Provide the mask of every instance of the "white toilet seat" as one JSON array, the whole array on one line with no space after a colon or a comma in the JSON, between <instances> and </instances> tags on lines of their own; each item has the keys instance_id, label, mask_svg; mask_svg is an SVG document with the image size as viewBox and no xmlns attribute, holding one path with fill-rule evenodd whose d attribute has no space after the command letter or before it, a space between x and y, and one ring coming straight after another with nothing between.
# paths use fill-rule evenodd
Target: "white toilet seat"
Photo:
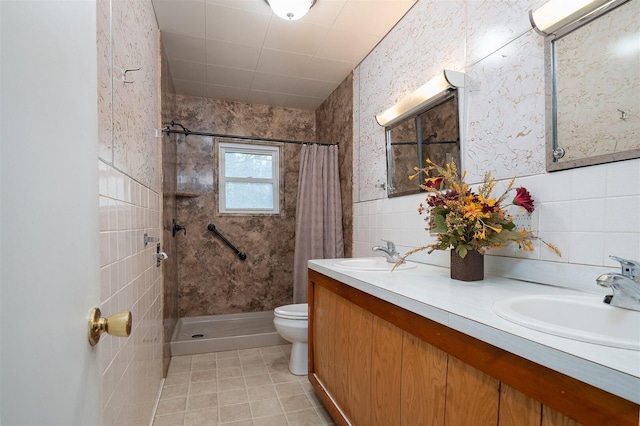
<instances>
[{"instance_id":1,"label":"white toilet seat","mask_svg":"<svg viewBox=\"0 0 640 426\"><path fill-rule=\"evenodd\" d=\"M286 319L297 320L308 320L308 304L304 303L300 304L294 304L281 306L275 309L274 312L275 317Z\"/></svg>"}]
</instances>

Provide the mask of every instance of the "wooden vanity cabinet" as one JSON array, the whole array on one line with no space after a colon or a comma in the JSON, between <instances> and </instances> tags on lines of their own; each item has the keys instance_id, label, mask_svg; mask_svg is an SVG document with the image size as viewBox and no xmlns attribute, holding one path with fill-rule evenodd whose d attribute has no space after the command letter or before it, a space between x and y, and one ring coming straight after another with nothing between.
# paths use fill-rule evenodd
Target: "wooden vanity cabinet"
<instances>
[{"instance_id":1,"label":"wooden vanity cabinet","mask_svg":"<svg viewBox=\"0 0 640 426\"><path fill-rule=\"evenodd\" d=\"M341 283L309 269L309 379L320 398L338 424L393 426L398 425L550 426L555 425L640 425L640 406L631 402L493 346Z\"/></svg>"}]
</instances>

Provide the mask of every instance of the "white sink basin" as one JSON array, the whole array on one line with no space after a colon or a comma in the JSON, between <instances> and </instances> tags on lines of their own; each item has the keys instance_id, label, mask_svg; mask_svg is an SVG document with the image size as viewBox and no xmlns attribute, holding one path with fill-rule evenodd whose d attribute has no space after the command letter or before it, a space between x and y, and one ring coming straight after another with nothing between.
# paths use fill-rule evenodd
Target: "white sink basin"
<instances>
[{"instance_id":1,"label":"white sink basin","mask_svg":"<svg viewBox=\"0 0 640 426\"><path fill-rule=\"evenodd\" d=\"M517 324L546 333L580 341L607 346L636 350L640 350L640 312L610 306L602 302L603 296L593 295L578 296L540 295L516 297L495 302L492 307L494 313L505 319Z\"/></svg>"},{"instance_id":2,"label":"white sink basin","mask_svg":"<svg viewBox=\"0 0 640 426\"><path fill-rule=\"evenodd\" d=\"M386 261L386 258L380 257L369 257L365 258L361 258L345 259L334 262L335 267L352 270L367 271L389 271L393 268L394 264ZM414 268L418 265L406 262L397 267L395 270L402 270Z\"/></svg>"}]
</instances>

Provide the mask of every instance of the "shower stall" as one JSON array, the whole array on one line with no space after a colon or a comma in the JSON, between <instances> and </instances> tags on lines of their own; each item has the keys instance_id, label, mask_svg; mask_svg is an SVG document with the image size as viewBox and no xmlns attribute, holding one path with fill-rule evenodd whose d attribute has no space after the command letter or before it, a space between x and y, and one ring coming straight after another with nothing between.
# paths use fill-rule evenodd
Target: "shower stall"
<instances>
[{"instance_id":1,"label":"shower stall","mask_svg":"<svg viewBox=\"0 0 640 426\"><path fill-rule=\"evenodd\" d=\"M192 317L183 317L178 320L171 341L171 352L172 356L203 353L279 345L289 343L282 339L273 326L273 311L266 312L253 312L233 314L227 314Z\"/></svg>"},{"instance_id":2,"label":"shower stall","mask_svg":"<svg viewBox=\"0 0 640 426\"><path fill-rule=\"evenodd\" d=\"M301 145L278 141L340 141L341 185L344 203L345 255L350 256L352 216L352 187L353 131L351 121L345 119L352 115L353 78L349 77L324 104L315 111L273 107L172 94L162 101L163 123L176 130L196 129L216 132L215 134L198 132L163 133L163 149L164 201L163 205L164 249L170 257L163 264L165 279L165 361L168 366L169 355L226 350L284 343L273 327L273 309L293 302L293 285L296 197ZM220 139L238 140L228 135L262 135L261 144L280 146L280 213L273 215L220 215L217 206L218 160L217 145ZM207 228L211 223L246 257L245 261L216 234ZM173 233L174 221L183 229ZM250 137L241 136L245 143ZM171 93L168 88L162 93ZM175 125L174 119L182 124Z\"/></svg>"},{"instance_id":3,"label":"shower stall","mask_svg":"<svg viewBox=\"0 0 640 426\"><path fill-rule=\"evenodd\" d=\"M203 110L203 119L169 125L163 139L167 141L164 169L165 175L165 199L164 208L165 240L169 240L169 259L164 264L167 279L165 283L165 324L166 353L181 355L285 344L273 326L273 308L292 303L295 213L300 144L285 143L281 139L236 137L224 133L191 132L187 128L208 129L215 128ZM213 183L218 181L218 145L222 142L259 144L278 147L280 158L280 213L253 215L220 213L217 186ZM286 140L314 140L313 112L296 113L295 120L306 122L302 130L278 129ZM178 96L176 116L182 116L180 108L190 108L196 99ZM244 105L247 123L260 115L258 106ZM221 101L211 101L211 108L223 108ZM265 118L265 122L277 122L274 118Z\"/></svg>"}]
</instances>

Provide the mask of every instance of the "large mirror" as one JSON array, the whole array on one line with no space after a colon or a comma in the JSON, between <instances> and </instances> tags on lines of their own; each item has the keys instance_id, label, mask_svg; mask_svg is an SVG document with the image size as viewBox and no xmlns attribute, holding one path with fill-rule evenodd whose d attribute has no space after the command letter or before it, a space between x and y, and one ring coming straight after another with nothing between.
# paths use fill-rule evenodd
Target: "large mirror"
<instances>
[{"instance_id":1,"label":"large mirror","mask_svg":"<svg viewBox=\"0 0 640 426\"><path fill-rule=\"evenodd\" d=\"M428 109L417 114L410 116L391 127L387 128L387 193L389 197L413 194L421 192L420 185L423 181L422 177L417 179L409 180L409 176L415 173L414 166L424 167L427 158L441 165L453 161L460 166L460 141L458 97L455 89L448 92L442 100Z\"/></svg>"},{"instance_id":2,"label":"large mirror","mask_svg":"<svg viewBox=\"0 0 640 426\"><path fill-rule=\"evenodd\" d=\"M619 0L602 9L588 18L548 37L547 50L548 65L547 100L547 170L552 171L635 158L640 158L640 0Z\"/></svg>"}]
</instances>

